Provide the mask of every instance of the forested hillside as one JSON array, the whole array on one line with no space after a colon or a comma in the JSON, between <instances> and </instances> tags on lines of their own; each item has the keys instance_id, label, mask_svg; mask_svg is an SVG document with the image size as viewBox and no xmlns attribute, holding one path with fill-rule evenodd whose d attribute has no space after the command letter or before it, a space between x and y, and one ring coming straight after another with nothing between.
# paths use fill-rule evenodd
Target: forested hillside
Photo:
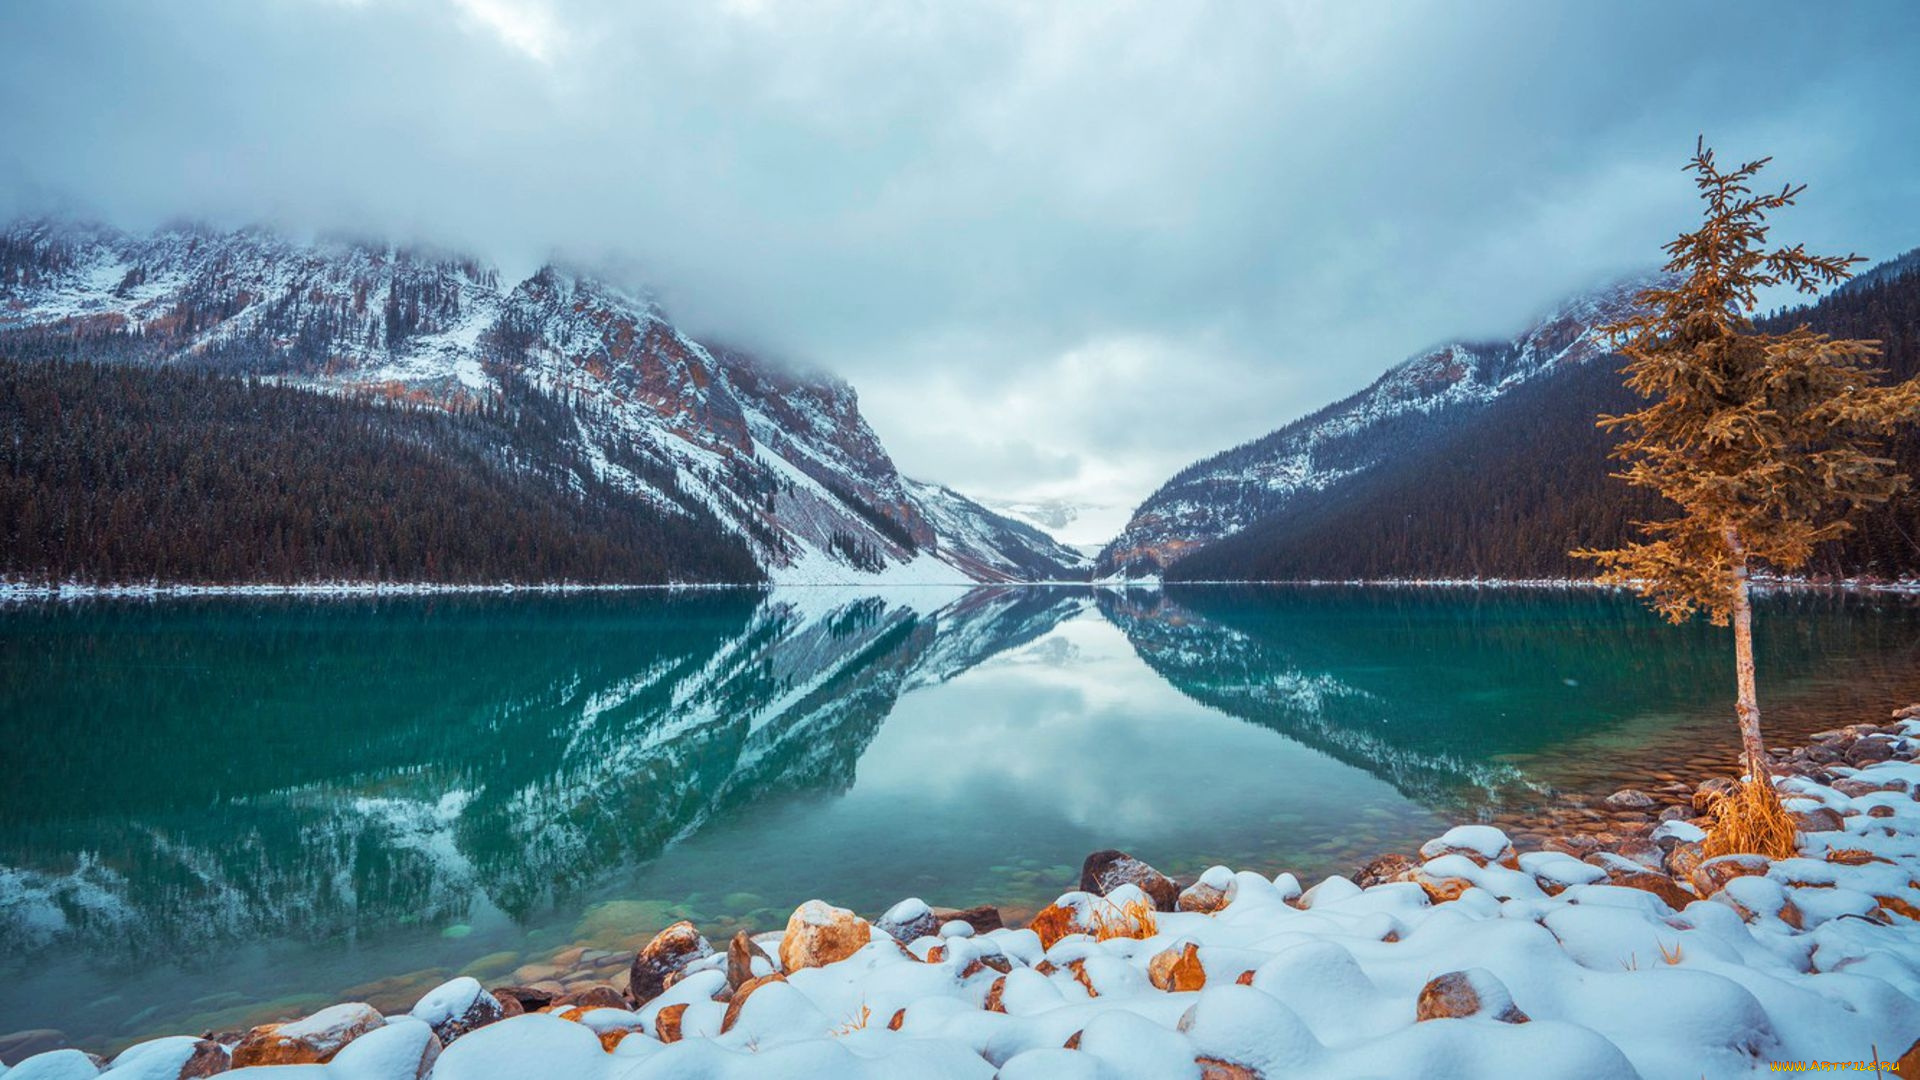
<instances>
[{"instance_id":1,"label":"forested hillside","mask_svg":"<svg viewBox=\"0 0 1920 1080\"><path fill-rule=\"evenodd\" d=\"M1593 566L1568 554L1575 547L1613 548L1629 536L1632 522L1665 513L1655 497L1612 478L1608 453L1617 439L1594 425L1596 415L1631 410L1639 400L1621 386L1616 357L1602 357L1514 389L1479 412L1468 415L1419 455L1393 459L1333 486L1296 496L1286 509L1184 557L1167 572L1171 580L1281 580L1419 578L1555 578L1592 576ZM1771 330L1806 322L1821 333L1881 340L1888 379L1909 379L1920 370L1920 262L1908 255L1812 305L1774 315L1763 322ZM1808 570L1818 575L1920 576L1920 496L1911 493L1863 515L1857 532L1821 550ZM1910 429L1889 443L1889 452L1909 475L1920 477L1920 433Z\"/></svg>"},{"instance_id":2,"label":"forested hillside","mask_svg":"<svg viewBox=\"0 0 1920 1080\"><path fill-rule=\"evenodd\" d=\"M201 370L0 357L0 575L37 581L302 582L341 580L471 583L758 581L763 577L742 541L691 500L672 511L596 479L570 437L574 421L563 403L505 377L499 397L463 411L298 389Z\"/></svg>"}]
</instances>

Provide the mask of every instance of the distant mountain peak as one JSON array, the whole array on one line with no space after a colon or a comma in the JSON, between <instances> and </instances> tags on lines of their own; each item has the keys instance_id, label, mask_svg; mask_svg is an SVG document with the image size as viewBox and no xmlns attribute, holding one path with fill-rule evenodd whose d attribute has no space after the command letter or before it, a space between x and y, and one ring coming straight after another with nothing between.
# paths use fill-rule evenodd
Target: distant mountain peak
<instances>
[{"instance_id":1,"label":"distant mountain peak","mask_svg":"<svg viewBox=\"0 0 1920 1080\"><path fill-rule=\"evenodd\" d=\"M1120 534L1103 549L1095 566L1098 576L1158 574L1187 555L1278 510L1297 494L1323 490L1406 450L1419 431L1445 425L1456 415L1481 409L1517 387L1560 369L1581 365L1612 350L1600 328L1630 313L1640 291L1667 278L1657 271L1626 276L1558 303L1513 337L1503 341L1452 341L1422 350L1390 368L1364 390L1261 437L1186 467L1141 504Z\"/></svg>"}]
</instances>

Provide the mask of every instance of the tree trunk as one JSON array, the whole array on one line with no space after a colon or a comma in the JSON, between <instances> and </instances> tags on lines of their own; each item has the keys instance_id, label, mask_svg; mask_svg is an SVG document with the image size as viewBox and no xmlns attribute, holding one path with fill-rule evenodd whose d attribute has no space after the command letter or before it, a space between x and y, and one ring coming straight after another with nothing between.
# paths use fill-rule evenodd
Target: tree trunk
<instances>
[{"instance_id":1,"label":"tree trunk","mask_svg":"<svg viewBox=\"0 0 1920 1080\"><path fill-rule=\"evenodd\" d=\"M1725 536L1734 556L1734 590L1732 622L1736 652L1737 714L1746 766L1751 779L1769 783L1770 774L1761 735L1759 706L1757 700L1752 634L1752 614L1747 560L1737 532L1730 528Z\"/></svg>"}]
</instances>

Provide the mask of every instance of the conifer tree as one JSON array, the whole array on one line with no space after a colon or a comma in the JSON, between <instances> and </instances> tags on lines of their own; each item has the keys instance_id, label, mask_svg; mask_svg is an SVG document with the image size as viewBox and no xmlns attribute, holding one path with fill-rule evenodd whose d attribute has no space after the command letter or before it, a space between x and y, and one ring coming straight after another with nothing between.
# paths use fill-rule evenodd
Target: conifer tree
<instances>
[{"instance_id":1,"label":"conifer tree","mask_svg":"<svg viewBox=\"0 0 1920 1080\"><path fill-rule=\"evenodd\" d=\"M1783 286L1810 293L1845 279L1860 257L1811 255L1800 245L1768 248L1768 214L1794 204L1805 185L1755 195L1749 183L1771 160L1764 158L1723 172L1702 140L1688 165L1705 205L1702 225L1666 245L1668 280L1639 293L1640 313L1605 329L1620 343L1627 386L1650 402L1636 413L1600 417L1600 426L1626 434L1612 456L1629 464L1616 476L1657 493L1678 508L1671 518L1638 524L1647 538L1615 550L1575 552L1601 564L1601 581L1633 587L1661 614L1677 624L1703 611L1715 625L1732 625L1735 646L1737 713L1747 782L1717 813L1711 852L1745 849L1780 858L1793 851L1794 833L1773 791L1762 738L1753 659L1750 578L1756 565L1788 574L1803 567L1818 545L1847 531L1851 514L1902 491L1908 482L1881 453L1880 437L1899 423L1920 419L1920 378L1892 387L1877 384L1878 342L1834 339L1801 326L1784 333L1758 333L1751 320L1761 289Z\"/></svg>"}]
</instances>

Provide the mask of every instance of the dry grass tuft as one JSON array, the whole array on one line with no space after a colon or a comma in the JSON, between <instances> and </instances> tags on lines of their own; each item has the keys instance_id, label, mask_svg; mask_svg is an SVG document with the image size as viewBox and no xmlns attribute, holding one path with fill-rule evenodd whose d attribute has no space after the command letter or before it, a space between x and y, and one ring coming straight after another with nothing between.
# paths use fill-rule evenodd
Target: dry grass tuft
<instances>
[{"instance_id":1,"label":"dry grass tuft","mask_svg":"<svg viewBox=\"0 0 1920 1080\"><path fill-rule=\"evenodd\" d=\"M1665 943L1658 943L1659 950L1663 961L1670 966L1680 964L1684 959L1684 948L1682 943L1676 942L1670 950Z\"/></svg>"},{"instance_id":2,"label":"dry grass tuft","mask_svg":"<svg viewBox=\"0 0 1920 1080\"><path fill-rule=\"evenodd\" d=\"M1709 858L1732 854L1756 854L1772 859L1791 858L1797 853L1797 834L1794 824L1769 780L1763 778L1740 782L1733 792L1713 800L1709 808L1715 820L1704 843L1704 853Z\"/></svg>"},{"instance_id":3,"label":"dry grass tuft","mask_svg":"<svg viewBox=\"0 0 1920 1080\"><path fill-rule=\"evenodd\" d=\"M1096 907L1091 916L1093 935L1099 941L1121 938L1145 939L1157 934L1157 922L1154 909L1151 905L1138 901L1130 901L1122 905L1113 905L1109 901Z\"/></svg>"},{"instance_id":4,"label":"dry grass tuft","mask_svg":"<svg viewBox=\"0 0 1920 1080\"><path fill-rule=\"evenodd\" d=\"M869 1005L863 1004L857 1016L850 1015L847 1021L828 1034L837 1037L844 1036L867 1027L872 1017L872 1011Z\"/></svg>"}]
</instances>

